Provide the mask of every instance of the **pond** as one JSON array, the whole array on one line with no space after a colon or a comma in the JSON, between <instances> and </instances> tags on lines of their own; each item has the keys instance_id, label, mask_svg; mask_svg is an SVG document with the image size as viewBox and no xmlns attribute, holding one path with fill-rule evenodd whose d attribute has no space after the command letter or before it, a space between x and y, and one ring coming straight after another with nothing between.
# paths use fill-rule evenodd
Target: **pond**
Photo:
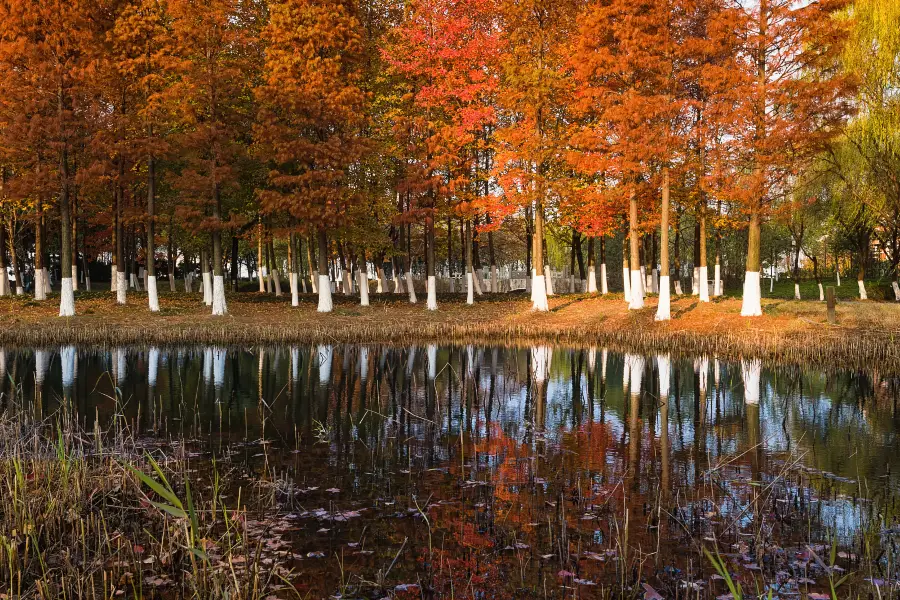
<instances>
[{"instance_id":1,"label":"pond","mask_svg":"<svg viewBox=\"0 0 900 600\"><path fill-rule=\"evenodd\" d=\"M164 465L179 461L200 502L212 499L231 510L245 508L242 539L255 539L257 568L276 572L260 584L260 597L439 597L443 598L584 597L717 597L729 592L729 577L746 592L815 598L839 583L838 593L896 593L895 551L900 463L897 404L900 379L888 373L764 365L754 360L728 362L712 357L641 356L599 348L531 347L322 345L295 347L243 347L7 349L0 353L0 409L19 436L36 429L52 449L66 422L86 459L111 431ZM140 594L126 584L124 596L177 596L178 579L158 556L159 573L147 567ZM223 534L212 509L199 526L208 528L205 560L221 559ZM126 518L120 528L136 549L153 546L139 527L129 530ZM134 512L159 514L139 518L165 519L145 501ZM83 507L69 520L90 519L90 508ZM12 445L8 439L0 457L8 461ZM725 579L714 567L725 564ZM145 487L149 500L161 499Z\"/></svg>"}]
</instances>

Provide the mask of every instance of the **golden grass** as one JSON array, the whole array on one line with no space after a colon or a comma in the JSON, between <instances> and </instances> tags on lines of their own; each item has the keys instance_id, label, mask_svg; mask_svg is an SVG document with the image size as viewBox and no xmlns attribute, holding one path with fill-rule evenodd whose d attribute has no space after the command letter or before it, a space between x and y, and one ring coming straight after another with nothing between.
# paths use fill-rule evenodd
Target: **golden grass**
<instances>
[{"instance_id":1,"label":"golden grass","mask_svg":"<svg viewBox=\"0 0 900 600\"><path fill-rule=\"evenodd\" d=\"M55 297L42 303L16 298L0 298L0 344L30 346L71 343L97 345L120 344L191 344L313 343L332 342L397 343L453 342L523 344L542 343L604 345L646 352L705 353L734 358L745 356L777 361L900 368L900 351L894 341L900 334L900 304L876 302L844 302L837 305L838 325L827 325L824 303L809 301L763 300L763 318L740 318L740 300L725 298L703 305L691 296L674 298L671 322L654 322L656 299L650 297L644 310L628 311L620 294L601 297L574 295L552 297L550 313L534 313L525 295L484 296L468 307L459 296L439 298L439 311L427 311L423 302L411 306L403 296L372 296L372 307L361 308L355 298L336 295L334 313L317 314L315 296L304 296L298 309L291 307L289 297L276 298L255 293L228 294L229 316L214 319L198 294L160 294L161 313L149 314L144 294L129 294L129 306L117 306L110 292L96 292L76 297L77 317L66 320L57 317L58 305Z\"/></svg>"}]
</instances>

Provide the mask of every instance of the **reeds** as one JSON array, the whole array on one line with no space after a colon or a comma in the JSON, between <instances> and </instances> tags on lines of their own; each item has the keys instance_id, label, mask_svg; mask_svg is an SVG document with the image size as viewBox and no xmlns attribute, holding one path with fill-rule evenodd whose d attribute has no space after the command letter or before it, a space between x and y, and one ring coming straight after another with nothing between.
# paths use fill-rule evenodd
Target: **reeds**
<instances>
[{"instance_id":1,"label":"reeds","mask_svg":"<svg viewBox=\"0 0 900 600\"><path fill-rule=\"evenodd\" d=\"M735 332L701 333L679 330L605 329L602 324L565 327L532 323L498 322L476 323L429 322L400 324L393 322L382 325L366 323L349 323L340 327L307 324L201 323L151 329L143 324L123 325L93 324L89 327L76 324L52 323L21 327L9 327L0 332L0 344L10 347L44 347L64 345L99 346L151 345L158 346L346 343L409 345L431 343L476 344L527 346L542 344L604 346L616 350L647 354L670 353L676 355L714 355L725 359L756 358L779 364L804 364L815 366L869 367L876 364L886 371L900 371L900 346L889 335L817 332L783 334Z\"/></svg>"},{"instance_id":2,"label":"reeds","mask_svg":"<svg viewBox=\"0 0 900 600\"><path fill-rule=\"evenodd\" d=\"M83 431L64 409L49 420L35 422L26 411L7 408L0 421L0 486L4 500L0 508L0 597L49 599L146 598L154 597L258 599L287 589L283 581L288 574L286 568L265 557L260 532L249 528L247 515L253 499L238 497L237 503L228 506L223 499L230 482L214 468L206 468L198 479L212 482L202 492L191 495L189 461L183 444L164 445L157 441L150 444L158 460L145 453L126 427L118 426L106 431Z\"/></svg>"}]
</instances>

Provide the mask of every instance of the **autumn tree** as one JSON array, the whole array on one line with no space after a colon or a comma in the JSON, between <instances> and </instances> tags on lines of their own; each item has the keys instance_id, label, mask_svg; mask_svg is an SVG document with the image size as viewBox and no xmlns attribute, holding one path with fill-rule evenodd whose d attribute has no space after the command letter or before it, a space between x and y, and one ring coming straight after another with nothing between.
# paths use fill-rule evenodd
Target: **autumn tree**
<instances>
[{"instance_id":1,"label":"autumn tree","mask_svg":"<svg viewBox=\"0 0 900 600\"><path fill-rule=\"evenodd\" d=\"M263 209L269 212L285 213L302 222L315 237L318 248L318 276L319 312L330 312L333 308L328 273L328 230L339 225L350 207L359 200L359 192L347 186L350 172L364 155L365 145L360 133L365 120L366 98L360 87L362 34L354 3L319 0L284 0L270 5L270 20L264 31L266 47L262 83L255 91L260 107L255 129L258 153L270 164L267 185L259 194Z\"/></svg>"},{"instance_id":2,"label":"autumn tree","mask_svg":"<svg viewBox=\"0 0 900 600\"><path fill-rule=\"evenodd\" d=\"M581 4L578 0L500 0L499 5L500 25L502 29L501 87L497 96L501 114L497 133L497 151L495 171L501 191L498 203L524 208L528 221L533 214L531 254L532 258L532 297L534 310L549 311L547 299L544 246L546 210L565 192L569 171L562 154L567 142L567 111L573 89L568 67L569 48L565 40L576 31L576 20Z\"/></svg>"},{"instance_id":3,"label":"autumn tree","mask_svg":"<svg viewBox=\"0 0 900 600\"><path fill-rule=\"evenodd\" d=\"M846 21L836 18L836 13L846 4L841 0L826 0L798 5L790 0L762 0L744 5L748 32L741 53L744 69L744 82L737 89L742 101L733 114L734 129L729 134L743 151L734 171L736 185L732 192L749 221L748 240L742 311L742 316L758 316L762 315L760 281L760 226L776 199L789 193L793 179L801 168L838 132L850 110L849 98L852 80L836 68L848 33Z\"/></svg>"}]
</instances>

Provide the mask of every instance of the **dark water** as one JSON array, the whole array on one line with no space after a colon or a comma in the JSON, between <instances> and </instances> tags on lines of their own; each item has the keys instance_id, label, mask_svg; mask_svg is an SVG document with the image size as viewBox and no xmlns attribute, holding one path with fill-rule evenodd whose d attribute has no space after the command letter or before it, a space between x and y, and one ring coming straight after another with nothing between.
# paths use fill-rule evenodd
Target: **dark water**
<instances>
[{"instance_id":1,"label":"dark water","mask_svg":"<svg viewBox=\"0 0 900 600\"><path fill-rule=\"evenodd\" d=\"M620 354L600 348L406 347L319 346L313 347L9 350L1 355L3 407L25 407L37 417L49 418L64 405L77 412L86 429L122 421L144 436L192 442L199 462L214 457L272 485L278 507L265 517L278 520L298 591L311 597L358 594L375 580L401 596L490 597L601 595L630 579L649 582L666 597L724 594L700 548L716 546L785 597L814 589L825 580L815 552L834 542L841 550L839 564L849 571L866 551L882 571L893 568L893 537L900 472L897 401L900 380L877 372L762 367L753 361L734 364L707 357L689 359ZM891 585L891 573L866 572L862 576Z\"/></svg>"}]
</instances>

